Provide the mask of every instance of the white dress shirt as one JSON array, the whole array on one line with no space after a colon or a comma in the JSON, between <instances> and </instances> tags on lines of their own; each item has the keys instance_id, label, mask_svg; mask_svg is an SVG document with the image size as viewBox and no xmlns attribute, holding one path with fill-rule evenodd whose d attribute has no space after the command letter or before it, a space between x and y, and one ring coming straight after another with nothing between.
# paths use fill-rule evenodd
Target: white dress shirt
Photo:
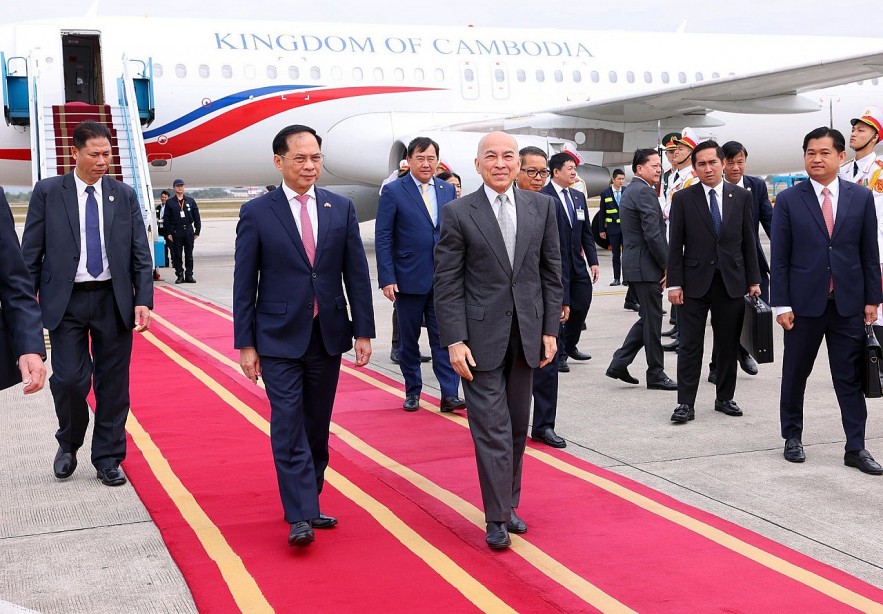
<instances>
[{"instance_id":1,"label":"white dress shirt","mask_svg":"<svg viewBox=\"0 0 883 614\"><path fill-rule=\"evenodd\" d=\"M303 234L301 224L301 203L295 197L299 195L282 181L282 189L287 199L299 233L302 238ZM314 186L312 186L305 192L310 198L307 204L307 212L311 222L314 244L317 244L318 219L317 212L317 203Z\"/></svg>"},{"instance_id":2,"label":"white dress shirt","mask_svg":"<svg viewBox=\"0 0 883 614\"><path fill-rule=\"evenodd\" d=\"M86 188L89 184L83 181L74 173L77 194L80 237L80 255L74 281L75 283L110 280L111 276L105 245L105 232L102 188L101 180L94 184L94 196L98 204L99 228L101 239L101 253L103 272L97 277L93 277L87 270L86 210L86 201L87 197ZM124 214L129 215L128 210Z\"/></svg>"}]
</instances>

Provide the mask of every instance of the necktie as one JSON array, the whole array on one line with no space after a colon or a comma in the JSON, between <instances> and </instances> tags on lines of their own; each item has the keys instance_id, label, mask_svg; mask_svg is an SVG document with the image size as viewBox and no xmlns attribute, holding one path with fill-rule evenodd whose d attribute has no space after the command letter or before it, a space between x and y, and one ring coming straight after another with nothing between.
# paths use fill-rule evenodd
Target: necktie
<instances>
[{"instance_id":1,"label":"necktie","mask_svg":"<svg viewBox=\"0 0 883 614\"><path fill-rule=\"evenodd\" d=\"M676 171L672 179L672 185L674 185L679 177L679 171Z\"/></svg>"},{"instance_id":2,"label":"necktie","mask_svg":"<svg viewBox=\"0 0 883 614\"><path fill-rule=\"evenodd\" d=\"M720 236L722 220L716 190L710 190L709 194L710 204L710 211L715 235L718 239Z\"/></svg>"},{"instance_id":3,"label":"necktie","mask_svg":"<svg viewBox=\"0 0 883 614\"><path fill-rule=\"evenodd\" d=\"M87 271L92 277L96 278L104 271L101 252L101 241L98 204L94 194L96 189L92 186L87 186L86 189L87 196L86 201L85 222L86 240L87 264Z\"/></svg>"},{"instance_id":4,"label":"necktie","mask_svg":"<svg viewBox=\"0 0 883 614\"><path fill-rule=\"evenodd\" d=\"M428 184L422 182L421 187L421 195L430 218L434 225L435 221L433 214L433 210L432 203L427 192Z\"/></svg>"},{"instance_id":5,"label":"necktie","mask_svg":"<svg viewBox=\"0 0 883 614\"><path fill-rule=\"evenodd\" d=\"M858 166L857 165L857 161L854 161L853 168L853 173L854 177L858 176L859 172Z\"/></svg>"},{"instance_id":6,"label":"necktie","mask_svg":"<svg viewBox=\"0 0 883 614\"><path fill-rule=\"evenodd\" d=\"M620 204L621 192L619 191L615 191L614 194L617 205L619 205Z\"/></svg>"},{"instance_id":7,"label":"necktie","mask_svg":"<svg viewBox=\"0 0 883 614\"><path fill-rule=\"evenodd\" d=\"M505 194L497 195L498 211L497 218L505 245L510 265L514 267L515 234L515 230L508 204L508 198Z\"/></svg>"},{"instance_id":8,"label":"necktie","mask_svg":"<svg viewBox=\"0 0 883 614\"><path fill-rule=\"evenodd\" d=\"M566 205L569 219L572 227L574 223L574 209L572 201L569 192L569 188L564 188L562 191Z\"/></svg>"},{"instance_id":9,"label":"necktie","mask_svg":"<svg viewBox=\"0 0 883 614\"><path fill-rule=\"evenodd\" d=\"M315 258L316 246L313 234L312 223L308 211L307 205L310 198L308 194L294 196L299 201L300 205L301 236L303 245L310 264L312 266ZM313 316L315 317L318 313L318 304L314 297L313 304Z\"/></svg>"},{"instance_id":10,"label":"necktie","mask_svg":"<svg viewBox=\"0 0 883 614\"><path fill-rule=\"evenodd\" d=\"M830 238L833 233L834 223L833 204L830 196L830 192L828 188L824 188L822 191L823 198L822 207L822 214L825 221L829 237ZM833 292L833 276L832 274L829 283L829 293Z\"/></svg>"}]
</instances>

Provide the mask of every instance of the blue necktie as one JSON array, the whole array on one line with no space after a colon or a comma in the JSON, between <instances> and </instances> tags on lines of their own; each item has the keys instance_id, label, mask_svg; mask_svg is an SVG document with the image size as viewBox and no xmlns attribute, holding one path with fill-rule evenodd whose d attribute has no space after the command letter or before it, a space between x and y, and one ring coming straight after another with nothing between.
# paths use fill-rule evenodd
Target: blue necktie
<instances>
[{"instance_id":1,"label":"blue necktie","mask_svg":"<svg viewBox=\"0 0 883 614\"><path fill-rule=\"evenodd\" d=\"M93 277L97 278L104 271L101 252L101 238L100 233L98 204L94 194L95 190L94 186L87 186L86 189L87 196L86 201L85 224L86 237L87 271Z\"/></svg>"},{"instance_id":2,"label":"blue necktie","mask_svg":"<svg viewBox=\"0 0 883 614\"><path fill-rule=\"evenodd\" d=\"M710 204L710 210L714 231L717 238L721 237L720 236L722 221L721 214L715 189L709 192Z\"/></svg>"},{"instance_id":3,"label":"blue necktie","mask_svg":"<svg viewBox=\"0 0 883 614\"><path fill-rule=\"evenodd\" d=\"M568 188L566 188L561 191L564 195L570 221L572 226L574 224L575 216L573 204L570 197Z\"/></svg>"}]
</instances>

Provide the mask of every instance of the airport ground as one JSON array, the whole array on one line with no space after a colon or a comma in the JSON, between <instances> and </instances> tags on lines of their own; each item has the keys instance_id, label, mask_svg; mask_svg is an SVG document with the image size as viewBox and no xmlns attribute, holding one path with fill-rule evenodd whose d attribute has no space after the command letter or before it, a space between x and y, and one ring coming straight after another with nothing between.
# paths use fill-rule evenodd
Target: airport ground
<instances>
[{"instance_id":1,"label":"airport ground","mask_svg":"<svg viewBox=\"0 0 883 614\"><path fill-rule=\"evenodd\" d=\"M635 480L843 570L879 587L883 584L883 479L843 466L843 435L825 352L822 348L806 395L805 464L784 462L778 420L782 333L776 329L776 363L761 366L758 376L739 375L736 398L746 415L735 419L713 411L714 388L704 380L700 387L695 421L677 427L668 420L675 404L675 393L646 390L642 354L630 370L642 383L633 387L603 375L612 355L637 315L623 309L624 288L611 286L610 255L601 253L601 274L580 348L594 357L586 362L571 362L571 372L561 375L556 432L567 440L567 452ZM111 490L93 479L57 482L50 471L54 450L55 417L48 388L32 398L24 398L19 388L0 393L0 519L0 613L24 611L11 604L42 612L192 612L196 610L184 580L165 548L162 539L131 485ZM235 219L207 219L196 247L195 283L176 288L231 308ZM370 368L401 382L400 371L390 360L391 305L378 290L373 298L378 332ZM883 459L883 399L869 401L867 448ZM525 518L532 523L603 523L605 518L572 518L564 508L547 511L546 518ZM374 276L373 221L360 225ZM424 367L425 393L439 395L430 367ZM666 354L667 374L676 375L676 355ZM169 407L170 419L187 404L182 398L182 407ZM172 269L160 269L164 279L173 279ZM678 569L671 569L672 581L677 583ZM90 472L87 461L77 471ZM157 385L162 385L162 373L156 373ZM141 363L132 369L151 369Z\"/></svg>"}]
</instances>

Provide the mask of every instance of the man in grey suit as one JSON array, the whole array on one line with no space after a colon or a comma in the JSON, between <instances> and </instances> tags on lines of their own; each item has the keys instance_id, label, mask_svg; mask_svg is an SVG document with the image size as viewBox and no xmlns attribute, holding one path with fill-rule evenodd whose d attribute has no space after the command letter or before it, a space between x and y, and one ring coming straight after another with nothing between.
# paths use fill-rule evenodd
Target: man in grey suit
<instances>
[{"instance_id":1,"label":"man in grey suit","mask_svg":"<svg viewBox=\"0 0 883 614\"><path fill-rule=\"evenodd\" d=\"M53 467L57 479L69 478L77 467L76 451L82 446L90 417L86 398L93 384L96 399L91 458L99 480L107 486L120 486L127 481L118 467L126 452L125 425L129 409L129 373L134 329L141 332L148 328L153 300L153 265L142 215L134 189L106 175L112 158L112 134L106 126L87 120L74 128L72 154L77 165L72 173L39 181L34 188L29 204L21 249L39 297L44 327L49 330L53 373L49 381L59 423L56 438L59 444Z\"/></svg>"},{"instance_id":2,"label":"man in grey suit","mask_svg":"<svg viewBox=\"0 0 883 614\"><path fill-rule=\"evenodd\" d=\"M486 541L491 548L502 549L512 544L508 532L524 533L528 526L514 513L520 499L521 469L529 419L533 369L550 363L555 355L563 295L557 216L553 201L544 196L512 188L519 169L518 147L513 137L501 132L492 132L480 140L475 164L485 183L476 192L451 202L442 209L441 238L435 249L434 295L441 345L448 347L452 366L462 378L475 450L487 528Z\"/></svg>"},{"instance_id":3,"label":"man in grey suit","mask_svg":"<svg viewBox=\"0 0 883 614\"><path fill-rule=\"evenodd\" d=\"M676 391L678 385L665 374L661 337L662 309L662 289L664 285L668 251L665 224L654 185L660 180L661 162L658 153L652 149L638 149L634 154L632 168L635 176L621 198L620 215L624 249L622 256L623 279L634 289L640 305L640 317L629 331L622 345L615 353L606 373L609 377L633 384L640 383L626 370L640 349L644 348L647 361L647 388Z\"/></svg>"}]
</instances>

